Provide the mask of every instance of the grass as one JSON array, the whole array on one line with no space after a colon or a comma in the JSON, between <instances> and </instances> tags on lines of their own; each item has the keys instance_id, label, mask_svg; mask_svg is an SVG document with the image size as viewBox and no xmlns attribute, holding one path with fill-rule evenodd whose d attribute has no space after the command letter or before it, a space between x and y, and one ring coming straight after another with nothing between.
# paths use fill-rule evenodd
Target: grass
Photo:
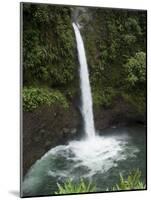
<instances>
[{"instance_id":1,"label":"grass","mask_svg":"<svg viewBox=\"0 0 151 200\"><path fill-rule=\"evenodd\" d=\"M58 182L57 184L58 188L58 191L54 193L57 194L67 194L76 193L80 193L95 192L96 190L96 189L95 185L93 185L90 183L85 182L83 179L80 179L80 182L76 184L77 183L75 183L70 179L68 180L62 185L61 186Z\"/></svg>"},{"instance_id":2,"label":"grass","mask_svg":"<svg viewBox=\"0 0 151 200\"><path fill-rule=\"evenodd\" d=\"M107 188L106 191L112 191L129 190L146 189L146 185L141 181L141 171L138 169L134 170L133 169L125 179L122 175L123 174L120 174L119 181L116 185L111 188ZM75 183L70 179L68 179L65 183L61 185L58 183L57 182L58 190L55 194L66 194L79 193L83 193L96 192L96 185L92 183L89 182L89 183L85 181L81 178L79 183Z\"/></svg>"},{"instance_id":3,"label":"grass","mask_svg":"<svg viewBox=\"0 0 151 200\"><path fill-rule=\"evenodd\" d=\"M112 187L110 191L115 191L126 190L130 190L145 189L146 187L146 186L141 180L141 171L138 169L134 170L132 170L129 174L127 178L125 178L121 175L123 174L120 174L120 178L119 183ZM108 191L110 190L108 189L107 189Z\"/></svg>"}]
</instances>

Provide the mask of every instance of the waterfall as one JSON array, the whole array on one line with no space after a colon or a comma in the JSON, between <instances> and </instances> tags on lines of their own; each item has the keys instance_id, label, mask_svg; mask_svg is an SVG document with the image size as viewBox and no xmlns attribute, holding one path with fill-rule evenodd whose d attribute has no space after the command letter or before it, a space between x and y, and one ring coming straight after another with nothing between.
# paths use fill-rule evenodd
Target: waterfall
<instances>
[{"instance_id":1,"label":"waterfall","mask_svg":"<svg viewBox=\"0 0 151 200\"><path fill-rule=\"evenodd\" d=\"M93 113L93 107L92 100L91 89L90 85L88 68L87 63L85 52L84 44L78 27L79 26L74 23L73 22L73 26L76 38L77 45L78 57L80 65L80 86L81 90L82 106L82 114L84 121L84 129L85 133L88 138L91 138L95 136L95 131Z\"/></svg>"}]
</instances>

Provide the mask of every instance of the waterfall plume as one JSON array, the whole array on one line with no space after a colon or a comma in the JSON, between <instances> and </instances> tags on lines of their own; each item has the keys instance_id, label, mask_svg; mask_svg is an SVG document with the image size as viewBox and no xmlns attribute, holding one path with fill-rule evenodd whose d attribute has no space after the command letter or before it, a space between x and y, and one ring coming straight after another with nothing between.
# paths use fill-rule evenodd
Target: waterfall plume
<instances>
[{"instance_id":1,"label":"waterfall plume","mask_svg":"<svg viewBox=\"0 0 151 200\"><path fill-rule=\"evenodd\" d=\"M91 138L95 136L95 130L93 112L93 106L92 101L91 88L90 84L88 67L86 58L84 45L82 37L77 23L72 23L75 33L76 38L78 55L80 67L80 85L81 91L82 109L82 114L84 121L84 129L85 133L88 138Z\"/></svg>"}]
</instances>

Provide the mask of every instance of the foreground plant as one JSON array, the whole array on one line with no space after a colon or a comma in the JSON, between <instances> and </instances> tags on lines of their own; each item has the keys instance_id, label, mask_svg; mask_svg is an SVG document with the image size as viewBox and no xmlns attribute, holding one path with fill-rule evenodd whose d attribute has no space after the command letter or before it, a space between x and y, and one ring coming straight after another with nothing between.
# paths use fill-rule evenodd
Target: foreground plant
<instances>
[{"instance_id":1,"label":"foreground plant","mask_svg":"<svg viewBox=\"0 0 151 200\"><path fill-rule=\"evenodd\" d=\"M138 168L137 170L133 170L132 173L131 171L127 178L124 178L120 173L120 182L114 186L113 187L111 190L113 191L126 190L141 189L145 189L146 187L146 186L141 180L141 172ZM108 188L107 190L109 191Z\"/></svg>"},{"instance_id":2,"label":"foreground plant","mask_svg":"<svg viewBox=\"0 0 151 200\"><path fill-rule=\"evenodd\" d=\"M146 189L146 185L141 181L141 171L138 169L134 170L131 171L133 172L130 172L127 178L124 178L120 173L120 179L119 183L114 186L111 189L109 188L108 187L106 191L112 191L129 190ZM57 194L82 193L92 192L96 192L96 187L94 184L85 182L83 179L82 180L81 178L79 183L75 183L70 179L68 180L62 185L61 186L58 182L57 184L58 188L58 191L54 193Z\"/></svg>"},{"instance_id":3,"label":"foreground plant","mask_svg":"<svg viewBox=\"0 0 151 200\"><path fill-rule=\"evenodd\" d=\"M93 185L90 183L85 182L83 179L80 179L80 182L76 184L77 183L75 183L70 179L68 180L62 185L61 186L58 182L57 184L58 188L58 191L54 193L57 194L63 194L76 193L80 193L95 192L96 190L96 189L95 185Z\"/></svg>"}]
</instances>

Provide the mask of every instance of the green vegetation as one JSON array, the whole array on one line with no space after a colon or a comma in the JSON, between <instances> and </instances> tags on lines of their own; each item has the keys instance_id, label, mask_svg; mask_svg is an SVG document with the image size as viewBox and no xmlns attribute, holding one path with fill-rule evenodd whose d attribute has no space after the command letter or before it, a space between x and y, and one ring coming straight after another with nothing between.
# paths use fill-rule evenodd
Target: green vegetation
<instances>
[{"instance_id":1,"label":"green vegetation","mask_svg":"<svg viewBox=\"0 0 151 200\"><path fill-rule=\"evenodd\" d=\"M127 63L125 65L126 70L127 74L127 82L128 82L130 87L132 86L136 86L137 84L141 84L140 85L145 83L146 75L146 54L143 52L139 52L133 57L129 58Z\"/></svg>"},{"instance_id":2,"label":"green vegetation","mask_svg":"<svg viewBox=\"0 0 151 200\"><path fill-rule=\"evenodd\" d=\"M128 178L124 178L120 173L120 178L119 183L112 187L110 190L108 187L106 191L112 191L129 190L146 189L146 185L141 181L141 171L138 169L134 170L132 170L127 177ZM79 183L75 183L69 179L63 185L57 184L58 188L58 191L54 193L57 194L64 194L79 193L96 192L96 188L95 184L86 182L82 179L81 178Z\"/></svg>"},{"instance_id":3,"label":"green vegetation","mask_svg":"<svg viewBox=\"0 0 151 200\"><path fill-rule=\"evenodd\" d=\"M66 85L74 80L75 74L74 72L76 68L75 61L74 47L75 43L74 38L70 16L70 9L65 7L51 6L39 4L36 5L32 4L24 4L23 16L24 20L23 27L23 56L24 64L23 62L24 76L24 83L27 84L39 83L43 83L52 87Z\"/></svg>"},{"instance_id":4,"label":"green vegetation","mask_svg":"<svg viewBox=\"0 0 151 200\"><path fill-rule=\"evenodd\" d=\"M42 105L46 105L50 106L56 104L60 104L65 108L69 107L68 106L67 102L64 96L58 91L49 91L48 89L40 88L28 87L30 88L24 87L23 92L23 107L24 111L31 111Z\"/></svg>"},{"instance_id":5,"label":"green vegetation","mask_svg":"<svg viewBox=\"0 0 151 200\"><path fill-rule=\"evenodd\" d=\"M139 95L135 93L136 91L132 94L124 93L123 96L124 99L134 107L137 111L137 112L141 114L141 113L145 113L146 109L146 98L144 94L140 93Z\"/></svg>"},{"instance_id":6,"label":"green vegetation","mask_svg":"<svg viewBox=\"0 0 151 200\"><path fill-rule=\"evenodd\" d=\"M137 170L133 170L128 176L129 177L125 178L120 174L120 182L114 186L111 190L115 191L120 190L130 190L141 189L145 189L146 187L146 185L140 180L141 178L141 172L138 168Z\"/></svg>"},{"instance_id":7,"label":"green vegetation","mask_svg":"<svg viewBox=\"0 0 151 200\"><path fill-rule=\"evenodd\" d=\"M142 11L141 12L133 11L109 9L108 10L102 9L91 9L91 8L87 10L87 14L91 16L89 20L89 25L84 26L83 32L83 36L85 39L85 43L87 54L88 61L90 72L91 84L93 88L94 94L94 103L100 104L102 106L111 106L113 102L115 96L121 97L126 101L131 104L135 107L136 111L143 113L145 112L145 106L146 70L146 13ZM106 91L108 87L111 92L111 95ZM125 96L129 96L129 98L124 98Z\"/></svg>"},{"instance_id":8,"label":"green vegetation","mask_svg":"<svg viewBox=\"0 0 151 200\"><path fill-rule=\"evenodd\" d=\"M143 114L145 111L145 103L146 71L146 12L144 11L89 8L84 8L84 13L82 10L79 20L83 26L81 30L85 45L90 74L90 78L93 94L94 105L100 106L111 107L115 98L116 97L120 97L129 103L133 105L138 112ZM79 86L78 73L79 64L78 63L75 36L73 30L71 17L72 13L71 7L40 4L32 4L28 3L23 5L23 81L24 87L37 87L42 86L54 91L57 89L63 96L67 97L67 102L79 94L78 91ZM23 107L27 108L26 104L26 100ZM38 103L36 107L40 106L42 103ZM33 110L29 108L28 110Z\"/></svg>"},{"instance_id":9,"label":"green vegetation","mask_svg":"<svg viewBox=\"0 0 151 200\"><path fill-rule=\"evenodd\" d=\"M73 182L73 181L69 179L70 180L66 180L68 181L64 183L65 184L61 186L60 184L56 184L58 185L58 191L54 193L57 194L64 194L79 193L84 193L91 192L95 192L96 190L95 186L90 183L86 183L83 179L80 179L80 182L77 184Z\"/></svg>"},{"instance_id":10,"label":"green vegetation","mask_svg":"<svg viewBox=\"0 0 151 200\"><path fill-rule=\"evenodd\" d=\"M97 106L109 107L112 106L113 99L114 99L116 95L116 91L113 91L115 90L111 87L107 87L103 89L98 90L100 89L96 88L92 91L93 101L93 103Z\"/></svg>"},{"instance_id":11,"label":"green vegetation","mask_svg":"<svg viewBox=\"0 0 151 200\"><path fill-rule=\"evenodd\" d=\"M146 85L146 54L143 52L139 52L134 55L134 57L129 58L124 66L126 75L125 84L125 93L123 93L123 97L125 100L133 105L139 113L145 113L146 107L146 89L145 91Z\"/></svg>"}]
</instances>

